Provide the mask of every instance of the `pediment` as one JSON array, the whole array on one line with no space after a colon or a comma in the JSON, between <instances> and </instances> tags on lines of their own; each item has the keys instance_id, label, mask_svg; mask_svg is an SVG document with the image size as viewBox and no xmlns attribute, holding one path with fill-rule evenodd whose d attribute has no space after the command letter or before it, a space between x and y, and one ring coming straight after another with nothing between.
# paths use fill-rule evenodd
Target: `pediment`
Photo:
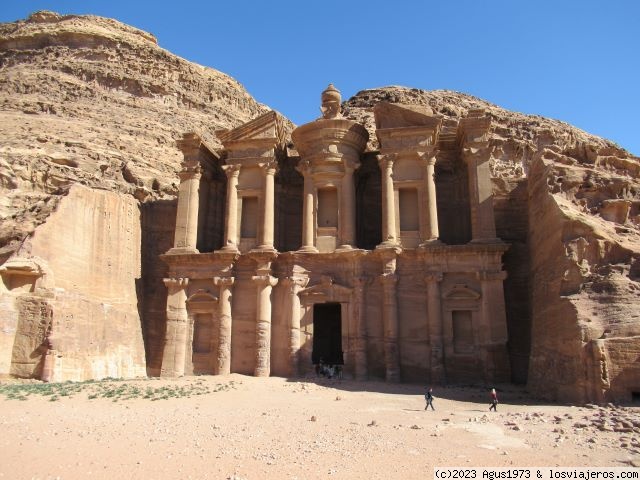
<instances>
[{"instance_id":1,"label":"pediment","mask_svg":"<svg viewBox=\"0 0 640 480\"><path fill-rule=\"evenodd\" d=\"M317 284L302 290L298 293L302 296L313 297L323 297L328 301L337 301L341 299L345 302L352 293L352 289L338 284L334 283L331 277L323 276L319 284Z\"/></svg>"},{"instance_id":2,"label":"pediment","mask_svg":"<svg viewBox=\"0 0 640 480\"><path fill-rule=\"evenodd\" d=\"M187 299L187 303L192 304L211 302L217 302L218 298L208 291L209 290L199 289Z\"/></svg>"},{"instance_id":3,"label":"pediment","mask_svg":"<svg viewBox=\"0 0 640 480\"><path fill-rule=\"evenodd\" d=\"M481 297L480 293L470 288L465 284L454 284L451 289L444 294L444 298L450 300L476 300Z\"/></svg>"},{"instance_id":4,"label":"pediment","mask_svg":"<svg viewBox=\"0 0 640 480\"><path fill-rule=\"evenodd\" d=\"M276 145L283 146L285 142L285 134L282 117L274 111L270 111L238 127L228 130L219 130L215 132L222 144L226 147L230 144L238 142L246 142L266 140L273 140Z\"/></svg>"}]
</instances>

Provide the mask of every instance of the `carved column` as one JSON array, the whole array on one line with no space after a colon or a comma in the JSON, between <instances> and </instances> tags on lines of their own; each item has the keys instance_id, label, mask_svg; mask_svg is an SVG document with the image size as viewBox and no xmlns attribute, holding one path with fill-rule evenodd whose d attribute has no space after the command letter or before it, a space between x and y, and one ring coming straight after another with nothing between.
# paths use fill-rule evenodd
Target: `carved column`
<instances>
[{"instance_id":1,"label":"carved column","mask_svg":"<svg viewBox=\"0 0 640 480\"><path fill-rule=\"evenodd\" d=\"M427 306L428 324L429 342L431 349L430 370L431 382L435 384L441 384L445 382L445 377L443 335L443 329L440 286L439 285L443 278L442 273L430 273L424 279L427 286Z\"/></svg>"},{"instance_id":2,"label":"carved column","mask_svg":"<svg viewBox=\"0 0 640 480\"><path fill-rule=\"evenodd\" d=\"M383 241L380 246L394 246L398 244L395 217L395 197L393 179L393 165L396 154L386 154L384 155L378 155L378 159L382 175L381 188L382 186L382 235Z\"/></svg>"},{"instance_id":3,"label":"carved column","mask_svg":"<svg viewBox=\"0 0 640 480\"><path fill-rule=\"evenodd\" d=\"M313 180L310 163L303 159L298 166L298 171L303 175L304 181L304 195L303 214L302 237L302 245L299 251L316 253L318 251L314 244L314 216L315 200Z\"/></svg>"},{"instance_id":4,"label":"carved column","mask_svg":"<svg viewBox=\"0 0 640 480\"><path fill-rule=\"evenodd\" d=\"M301 342L300 341L300 328L301 306L298 294L308 284L309 278L300 276L290 276L282 280L287 289L290 310L289 315L289 375L295 378L299 373L299 354Z\"/></svg>"},{"instance_id":5,"label":"carved column","mask_svg":"<svg viewBox=\"0 0 640 480\"><path fill-rule=\"evenodd\" d=\"M277 162L273 160L261 165L265 176L264 191L263 213L262 218L263 222L261 231L262 237L258 249L275 251L274 246L274 177L276 172Z\"/></svg>"},{"instance_id":6,"label":"carved column","mask_svg":"<svg viewBox=\"0 0 640 480\"><path fill-rule=\"evenodd\" d=\"M176 376L184 376L186 359L187 343L189 332L189 321L186 306L187 295L186 291L186 287L188 283L188 278L165 278L164 282L168 289L167 306L167 321L164 348L161 371L161 376L175 377Z\"/></svg>"},{"instance_id":7,"label":"carved column","mask_svg":"<svg viewBox=\"0 0 640 480\"><path fill-rule=\"evenodd\" d=\"M482 243L500 242L496 237L492 188L489 168L490 152L488 142L480 146L468 147L463 148L463 158L467 165L472 234L472 242Z\"/></svg>"},{"instance_id":8,"label":"carved column","mask_svg":"<svg viewBox=\"0 0 640 480\"><path fill-rule=\"evenodd\" d=\"M237 215L238 207L238 201L237 188L240 169L240 165L231 164L222 167L226 174L228 179L227 186L227 190L225 224L224 246L222 250L238 252L237 244L238 232L237 233L238 223Z\"/></svg>"},{"instance_id":9,"label":"carved column","mask_svg":"<svg viewBox=\"0 0 640 480\"><path fill-rule=\"evenodd\" d=\"M198 217L199 201L199 187L201 175L200 164L183 163L183 169L179 174L180 181L174 240L174 249L197 252Z\"/></svg>"},{"instance_id":10,"label":"carved column","mask_svg":"<svg viewBox=\"0 0 640 480\"><path fill-rule=\"evenodd\" d=\"M214 277L214 284L219 287L219 336L217 354L217 359L216 374L221 375L226 375L230 373L231 367L231 346L232 324L232 306L231 302L234 277Z\"/></svg>"},{"instance_id":11,"label":"carved column","mask_svg":"<svg viewBox=\"0 0 640 480\"><path fill-rule=\"evenodd\" d=\"M354 280L354 302L356 331L355 332L356 339L355 344L355 380L366 380L368 377L367 352L367 332L366 319L364 310L365 306L364 299L364 291L367 281L367 277L356 277Z\"/></svg>"},{"instance_id":12,"label":"carved column","mask_svg":"<svg viewBox=\"0 0 640 480\"><path fill-rule=\"evenodd\" d=\"M425 243L433 242L437 240L439 236L437 209L437 204L435 178L435 171L436 155L437 151L435 149L421 154L423 169L423 176L425 183L426 202L424 231L420 232Z\"/></svg>"},{"instance_id":13,"label":"carved column","mask_svg":"<svg viewBox=\"0 0 640 480\"><path fill-rule=\"evenodd\" d=\"M356 204L354 182L353 175L354 171L359 165L359 163L346 160L344 162L344 173L341 184L341 190L342 196L340 209L341 233L341 244L339 248L344 249L349 249L355 247L355 230Z\"/></svg>"},{"instance_id":14,"label":"carved column","mask_svg":"<svg viewBox=\"0 0 640 480\"><path fill-rule=\"evenodd\" d=\"M267 274L251 277L257 286L256 330L256 362L254 375L260 377L270 375L270 351L271 329L271 296L272 287L277 284L277 279Z\"/></svg>"},{"instance_id":15,"label":"carved column","mask_svg":"<svg viewBox=\"0 0 640 480\"><path fill-rule=\"evenodd\" d=\"M485 371L487 376L486 380L492 382L509 380L510 372L506 347L508 338L503 286L503 282L507 275L505 271L491 272L482 271L477 274L481 284L482 296L481 300L482 324L481 329L484 333L481 346L485 351L486 364Z\"/></svg>"}]
</instances>

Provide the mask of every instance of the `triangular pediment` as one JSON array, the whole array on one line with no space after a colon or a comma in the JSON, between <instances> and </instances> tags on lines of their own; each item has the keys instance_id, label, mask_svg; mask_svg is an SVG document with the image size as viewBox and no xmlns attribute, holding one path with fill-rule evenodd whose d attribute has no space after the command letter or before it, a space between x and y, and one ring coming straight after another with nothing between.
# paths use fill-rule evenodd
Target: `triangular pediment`
<instances>
[{"instance_id":1,"label":"triangular pediment","mask_svg":"<svg viewBox=\"0 0 640 480\"><path fill-rule=\"evenodd\" d=\"M333 283L332 277L323 276L320 283L307 288L300 291L300 295L307 296L322 296L329 300L347 299L351 295L352 289L338 284Z\"/></svg>"},{"instance_id":2,"label":"triangular pediment","mask_svg":"<svg viewBox=\"0 0 640 480\"><path fill-rule=\"evenodd\" d=\"M444 298L450 300L478 300L481 296L479 293L464 284L455 284L449 291L445 293Z\"/></svg>"},{"instance_id":3,"label":"triangular pediment","mask_svg":"<svg viewBox=\"0 0 640 480\"><path fill-rule=\"evenodd\" d=\"M243 142L249 142L253 140L272 140L279 145L284 145L285 141L285 134L282 117L276 111L270 111L240 126L233 129L216 131L216 135L225 147L228 143Z\"/></svg>"}]
</instances>

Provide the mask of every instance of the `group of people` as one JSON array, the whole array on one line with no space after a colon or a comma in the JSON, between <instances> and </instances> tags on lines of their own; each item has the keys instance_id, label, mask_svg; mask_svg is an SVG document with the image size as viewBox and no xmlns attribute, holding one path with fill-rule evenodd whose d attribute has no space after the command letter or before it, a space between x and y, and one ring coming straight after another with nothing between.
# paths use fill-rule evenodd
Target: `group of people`
<instances>
[{"instance_id":1,"label":"group of people","mask_svg":"<svg viewBox=\"0 0 640 480\"><path fill-rule=\"evenodd\" d=\"M325 364L321 358L319 363L315 365L316 376L318 377L322 376L330 379L335 378L342 378L342 365Z\"/></svg>"},{"instance_id":2,"label":"group of people","mask_svg":"<svg viewBox=\"0 0 640 480\"><path fill-rule=\"evenodd\" d=\"M425 399L426 403L425 410L428 410L429 406L433 410L435 410L433 403L434 396L433 395L433 389L430 386L425 394ZM492 388L490 394L491 399L491 403L488 411L494 410L493 411L497 412L498 397L495 388Z\"/></svg>"}]
</instances>

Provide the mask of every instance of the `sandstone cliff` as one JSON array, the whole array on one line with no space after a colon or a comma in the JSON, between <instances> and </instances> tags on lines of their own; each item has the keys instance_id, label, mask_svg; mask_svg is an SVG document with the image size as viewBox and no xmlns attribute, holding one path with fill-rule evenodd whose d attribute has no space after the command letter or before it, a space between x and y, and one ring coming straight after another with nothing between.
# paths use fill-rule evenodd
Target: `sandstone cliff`
<instances>
[{"instance_id":1,"label":"sandstone cliff","mask_svg":"<svg viewBox=\"0 0 640 480\"><path fill-rule=\"evenodd\" d=\"M56 380L145 375L143 334L153 333L156 323L141 321L164 309L162 297L167 294L161 281L165 267L155 257L170 247L181 154L174 141L187 131L198 131L206 141L216 146L213 130L238 126L266 111L235 80L218 71L188 62L160 48L152 35L108 18L37 12L24 21L0 25L0 128L4 134L0 152L0 264L0 339L0 374L40 376L45 367L42 352L52 351L49 360L56 363ZM143 272L152 280L144 283Z\"/></svg>"},{"instance_id":2,"label":"sandstone cliff","mask_svg":"<svg viewBox=\"0 0 640 480\"><path fill-rule=\"evenodd\" d=\"M528 380L528 387L538 396L567 401L599 401L628 398L628 390L640 391L640 160L609 141L589 134L560 121L508 111L474 97L450 91L427 91L396 87L360 91L343 105L345 115L364 123L370 134L371 148L377 148L371 107L381 101L427 106L443 117L443 134L471 109L484 109L492 118L492 171L498 236L511 245L504 259L509 276L505 283L505 291L513 380L522 382Z\"/></svg>"}]
</instances>

